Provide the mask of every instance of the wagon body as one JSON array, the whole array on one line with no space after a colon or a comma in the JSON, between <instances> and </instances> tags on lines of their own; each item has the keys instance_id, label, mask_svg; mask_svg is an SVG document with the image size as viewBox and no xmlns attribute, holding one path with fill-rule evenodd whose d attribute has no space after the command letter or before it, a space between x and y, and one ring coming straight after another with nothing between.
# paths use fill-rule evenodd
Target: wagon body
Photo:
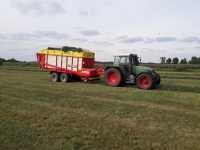
<instances>
[{"instance_id":1,"label":"wagon body","mask_svg":"<svg viewBox=\"0 0 200 150\"><path fill-rule=\"evenodd\" d=\"M46 48L48 49L43 49L38 52L37 55L37 60L39 65L42 70L45 70L51 72L61 73L65 73L69 75L75 75L79 77L84 80L86 79L99 77L101 75L100 66L96 66L95 63L95 55L94 53L87 50L76 51L68 50L70 51L65 51L58 49L52 49Z\"/></svg>"}]
</instances>

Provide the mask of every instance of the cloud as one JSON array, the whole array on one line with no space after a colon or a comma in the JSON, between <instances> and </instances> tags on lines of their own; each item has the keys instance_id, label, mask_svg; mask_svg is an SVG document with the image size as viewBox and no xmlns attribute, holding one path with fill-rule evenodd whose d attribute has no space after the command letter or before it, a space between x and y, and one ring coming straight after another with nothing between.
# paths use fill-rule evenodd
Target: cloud
<instances>
[{"instance_id":1,"label":"cloud","mask_svg":"<svg viewBox=\"0 0 200 150\"><path fill-rule=\"evenodd\" d=\"M81 11L78 13L82 16L89 16L89 12L87 11Z\"/></svg>"},{"instance_id":2,"label":"cloud","mask_svg":"<svg viewBox=\"0 0 200 150\"><path fill-rule=\"evenodd\" d=\"M152 43L156 41L154 38L150 38L146 37L148 38L144 38L144 43Z\"/></svg>"},{"instance_id":3,"label":"cloud","mask_svg":"<svg viewBox=\"0 0 200 150\"><path fill-rule=\"evenodd\" d=\"M195 43L193 42L197 43L200 43L200 38L198 37L192 36L194 37L187 37L182 40L182 42L191 43Z\"/></svg>"},{"instance_id":4,"label":"cloud","mask_svg":"<svg viewBox=\"0 0 200 150\"><path fill-rule=\"evenodd\" d=\"M95 36L100 35L99 31L95 30L83 30L79 32L81 35L86 36Z\"/></svg>"},{"instance_id":5,"label":"cloud","mask_svg":"<svg viewBox=\"0 0 200 150\"><path fill-rule=\"evenodd\" d=\"M111 46L116 45L114 43L106 41L95 41L91 42L97 45L106 46Z\"/></svg>"},{"instance_id":6,"label":"cloud","mask_svg":"<svg viewBox=\"0 0 200 150\"><path fill-rule=\"evenodd\" d=\"M3 34L0 34L0 39L2 40L6 38L7 37Z\"/></svg>"},{"instance_id":7,"label":"cloud","mask_svg":"<svg viewBox=\"0 0 200 150\"><path fill-rule=\"evenodd\" d=\"M63 1L55 0L14 0L16 1L12 1L12 6L16 9L21 13L26 15L27 14L35 14L39 15L50 14L56 14L65 13L66 11L61 2Z\"/></svg>"},{"instance_id":8,"label":"cloud","mask_svg":"<svg viewBox=\"0 0 200 150\"><path fill-rule=\"evenodd\" d=\"M89 40L85 38L73 38L72 41L79 42L87 42Z\"/></svg>"},{"instance_id":9,"label":"cloud","mask_svg":"<svg viewBox=\"0 0 200 150\"><path fill-rule=\"evenodd\" d=\"M31 33L11 33L9 34L10 33L6 34L6 39L9 40L32 40L36 39L37 36L35 34Z\"/></svg>"},{"instance_id":10,"label":"cloud","mask_svg":"<svg viewBox=\"0 0 200 150\"><path fill-rule=\"evenodd\" d=\"M60 33L55 31L39 31L35 33L37 36L38 37L50 39L63 39L68 37L68 35L64 33Z\"/></svg>"},{"instance_id":11,"label":"cloud","mask_svg":"<svg viewBox=\"0 0 200 150\"><path fill-rule=\"evenodd\" d=\"M64 33L61 33L53 31L35 31L37 32L28 33L24 32L12 33L0 33L0 39L5 40L24 40L22 41L30 40L34 40L49 39L64 39L68 37L68 35Z\"/></svg>"},{"instance_id":12,"label":"cloud","mask_svg":"<svg viewBox=\"0 0 200 150\"><path fill-rule=\"evenodd\" d=\"M200 49L200 46L194 46L196 47L192 47L195 49Z\"/></svg>"},{"instance_id":13,"label":"cloud","mask_svg":"<svg viewBox=\"0 0 200 150\"><path fill-rule=\"evenodd\" d=\"M130 37L126 36L122 36L118 38L121 43L131 43L144 42L144 38L142 37Z\"/></svg>"},{"instance_id":14,"label":"cloud","mask_svg":"<svg viewBox=\"0 0 200 150\"><path fill-rule=\"evenodd\" d=\"M165 37L158 37L155 39L157 43L158 42L173 42L177 40L177 38L175 37L169 37L165 36L167 37L163 36Z\"/></svg>"},{"instance_id":15,"label":"cloud","mask_svg":"<svg viewBox=\"0 0 200 150\"><path fill-rule=\"evenodd\" d=\"M130 43L128 44L134 43L132 44L140 42L147 43L151 43L155 42L159 43L168 42L173 42L177 41L177 38L175 37L171 37L165 36L153 38L151 37L140 37L142 36L135 37L121 36L117 38L121 43Z\"/></svg>"}]
</instances>

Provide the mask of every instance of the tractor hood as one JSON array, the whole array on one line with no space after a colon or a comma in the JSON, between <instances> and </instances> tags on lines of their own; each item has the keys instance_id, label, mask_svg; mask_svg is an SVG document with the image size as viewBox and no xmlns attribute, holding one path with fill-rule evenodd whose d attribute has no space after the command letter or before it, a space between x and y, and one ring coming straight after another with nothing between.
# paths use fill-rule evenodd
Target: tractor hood
<instances>
[{"instance_id":1,"label":"tractor hood","mask_svg":"<svg viewBox=\"0 0 200 150\"><path fill-rule=\"evenodd\" d=\"M146 72L147 73L148 72L152 72L154 70L152 68L144 66L136 66L136 74L141 74L139 73Z\"/></svg>"}]
</instances>

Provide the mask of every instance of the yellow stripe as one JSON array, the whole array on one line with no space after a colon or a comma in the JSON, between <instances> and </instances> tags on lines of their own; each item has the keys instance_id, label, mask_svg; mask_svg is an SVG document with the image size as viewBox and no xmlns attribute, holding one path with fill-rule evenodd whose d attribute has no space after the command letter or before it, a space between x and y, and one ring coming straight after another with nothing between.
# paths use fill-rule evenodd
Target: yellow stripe
<instances>
[{"instance_id":1,"label":"yellow stripe","mask_svg":"<svg viewBox=\"0 0 200 150\"><path fill-rule=\"evenodd\" d=\"M95 53L92 52L87 50L84 50L80 52L74 51L69 51L65 52L60 50L54 50L42 49L37 53L43 54L56 55L60 55L72 57L82 57L89 58L93 58L95 57Z\"/></svg>"}]
</instances>

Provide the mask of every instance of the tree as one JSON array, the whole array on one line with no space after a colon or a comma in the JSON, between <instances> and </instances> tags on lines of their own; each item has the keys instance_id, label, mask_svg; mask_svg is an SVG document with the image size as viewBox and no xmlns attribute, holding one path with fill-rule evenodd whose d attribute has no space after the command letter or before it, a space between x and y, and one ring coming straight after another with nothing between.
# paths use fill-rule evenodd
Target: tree
<instances>
[{"instance_id":1,"label":"tree","mask_svg":"<svg viewBox=\"0 0 200 150\"><path fill-rule=\"evenodd\" d=\"M167 64L171 64L172 61L171 58L168 58L166 61Z\"/></svg>"},{"instance_id":2,"label":"tree","mask_svg":"<svg viewBox=\"0 0 200 150\"><path fill-rule=\"evenodd\" d=\"M3 63L3 62L7 61L3 58L0 58L0 65L4 64Z\"/></svg>"},{"instance_id":3,"label":"tree","mask_svg":"<svg viewBox=\"0 0 200 150\"><path fill-rule=\"evenodd\" d=\"M200 57L193 56L190 61L190 64L200 64Z\"/></svg>"},{"instance_id":4,"label":"tree","mask_svg":"<svg viewBox=\"0 0 200 150\"><path fill-rule=\"evenodd\" d=\"M161 60L161 64L165 64L166 62L166 57L161 57L160 60Z\"/></svg>"},{"instance_id":5,"label":"tree","mask_svg":"<svg viewBox=\"0 0 200 150\"><path fill-rule=\"evenodd\" d=\"M187 64L187 60L188 59L184 58L180 61L180 64Z\"/></svg>"},{"instance_id":6,"label":"tree","mask_svg":"<svg viewBox=\"0 0 200 150\"><path fill-rule=\"evenodd\" d=\"M8 59L7 62L15 63L16 62L20 62L13 58L10 59Z\"/></svg>"},{"instance_id":7,"label":"tree","mask_svg":"<svg viewBox=\"0 0 200 150\"><path fill-rule=\"evenodd\" d=\"M173 61L172 59L173 64L178 64L179 62L179 60L176 56L174 59L173 57Z\"/></svg>"},{"instance_id":8,"label":"tree","mask_svg":"<svg viewBox=\"0 0 200 150\"><path fill-rule=\"evenodd\" d=\"M5 62L6 60L4 58L0 58L0 61Z\"/></svg>"}]
</instances>

